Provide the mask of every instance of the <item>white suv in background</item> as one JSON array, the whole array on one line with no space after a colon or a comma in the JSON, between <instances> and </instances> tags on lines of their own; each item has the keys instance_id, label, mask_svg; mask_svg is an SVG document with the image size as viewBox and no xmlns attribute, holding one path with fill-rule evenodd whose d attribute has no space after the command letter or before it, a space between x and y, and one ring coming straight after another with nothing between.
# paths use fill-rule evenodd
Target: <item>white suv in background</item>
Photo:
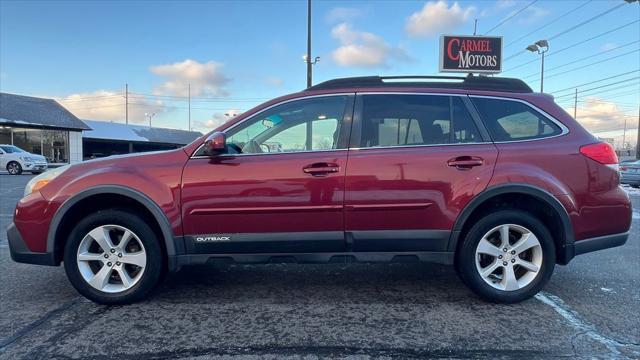
<instances>
[{"instance_id":1,"label":"white suv in background","mask_svg":"<svg viewBox=\"0 0 640 360\"><path fill-rule=\"evenodd\" d=\"M24 171L28 171L34 174L38 174L43 172L48 168L48 164L44 156L33 154L26 151L15 146L11 145L0 144L0 168L5 169L12 175L19 175Z\"/></svg>"}]
</instances>

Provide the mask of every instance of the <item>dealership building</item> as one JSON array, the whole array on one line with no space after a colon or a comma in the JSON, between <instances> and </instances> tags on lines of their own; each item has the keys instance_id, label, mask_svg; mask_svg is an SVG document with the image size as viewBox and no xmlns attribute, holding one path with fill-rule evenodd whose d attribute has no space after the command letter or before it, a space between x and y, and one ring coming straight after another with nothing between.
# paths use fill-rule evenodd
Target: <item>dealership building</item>
<instances>
[{"instance_id":1,"label":"dealership building","mask_svg":"<svg viewBox=\"0 0 640 360\"><path fill-rule=\"evenodd\" d=\"M118 154L171 149L180 147L203 135L198 132L98 121L82 120L78 118L54 100L4 93L0 93L0 144L11 144L31 153L43 155L52 166L78 162L88 159Z\"/></svg>"}]
</instances>

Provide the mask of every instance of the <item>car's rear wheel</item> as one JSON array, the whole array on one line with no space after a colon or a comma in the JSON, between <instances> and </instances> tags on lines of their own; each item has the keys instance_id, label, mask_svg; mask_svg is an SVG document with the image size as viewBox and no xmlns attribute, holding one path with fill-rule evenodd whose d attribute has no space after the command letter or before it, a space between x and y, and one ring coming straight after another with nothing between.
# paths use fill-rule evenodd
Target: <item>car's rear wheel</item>
<instances>
[{"instance_id":1,"label":"car's rear wheel","mask_svg":"<svg viewBox=\"0 0 640 360\"><path fill-rule=\"evenodd\" d=\"M22 172L23 171L21 166L18 162L14 161L12 161L7 164L6 168L10 175L20 175Z\"/></svg>"},{"instance_id":2,"label":"car's rear wheel","mask_svg":"<svg viewBox=\"0 0 640 360\"><path fill-rule=\"evenodd\" d=\"M463 281L476 293L483 298L493 302L510 303L522 301L531 297L541 290L551 277L555 264L555 247L551 234L543 223L529 213L519 210L502 210L487 215L481 219L468 231L463 243L456 255L456 266Z\"/></svg>"},{"instance_id":3,"label":"car's rear wheel","mask_svg":"<svg viewBox=\"0 0 640 360\"><path fill-rule=\"evenodd\" d=\"M142 298L156 286L162 273L162 252L156 235L143 218L124 210L112 209L92 214L81 220L71 233L64 250L64 264L67 275L73 286L83 295L93 301L104 304L120 304L133 302Z\"/></svg>"}]
</instances>

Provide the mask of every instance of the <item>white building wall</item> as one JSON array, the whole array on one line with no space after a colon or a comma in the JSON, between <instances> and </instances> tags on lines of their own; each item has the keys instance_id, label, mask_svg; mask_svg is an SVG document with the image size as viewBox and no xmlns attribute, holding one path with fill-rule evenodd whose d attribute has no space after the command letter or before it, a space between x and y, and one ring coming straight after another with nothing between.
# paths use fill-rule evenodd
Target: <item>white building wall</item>
<instances>
[{"instance_id":1,"label":"white building wall","mask_svg":"<svg viewBox=\"0 0 640 360\"><path fill-rule=\"evenodd\" d=\"M70 163L75 163L83 161L82 138L82 131L69 131L69 139Z\"/></svg>"}]
</instances>

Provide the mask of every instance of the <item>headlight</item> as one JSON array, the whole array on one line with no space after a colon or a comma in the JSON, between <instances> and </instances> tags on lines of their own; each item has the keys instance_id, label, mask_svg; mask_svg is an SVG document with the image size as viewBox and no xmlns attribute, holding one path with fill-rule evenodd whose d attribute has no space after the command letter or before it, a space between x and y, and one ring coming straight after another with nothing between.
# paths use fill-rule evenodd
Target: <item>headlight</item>
<instances>
[{"instance_id":1,"label":"headlight","mask_svg":"<svg viewBox=\"0 0 640 360\"><path fill-rule=\"evenodd\" d=\"M25 188L24 197L32 193L41 189L51 181L61 174L71 166L69 165L65 165L45 172L35 177L28 182Z\"/></svg>"},{"instance_id":2,"label":"headlight","mask_svg":"<svg viewBox=\"0 0 640 360\"><path fill-rule=\"evenodd\" d=\"M29 157L25 157L27 156L23 157L21 155L20 159L22 159L24 161L31 162L35 162L36 160L35 158Z\"/></svg>"}]
</instances>

